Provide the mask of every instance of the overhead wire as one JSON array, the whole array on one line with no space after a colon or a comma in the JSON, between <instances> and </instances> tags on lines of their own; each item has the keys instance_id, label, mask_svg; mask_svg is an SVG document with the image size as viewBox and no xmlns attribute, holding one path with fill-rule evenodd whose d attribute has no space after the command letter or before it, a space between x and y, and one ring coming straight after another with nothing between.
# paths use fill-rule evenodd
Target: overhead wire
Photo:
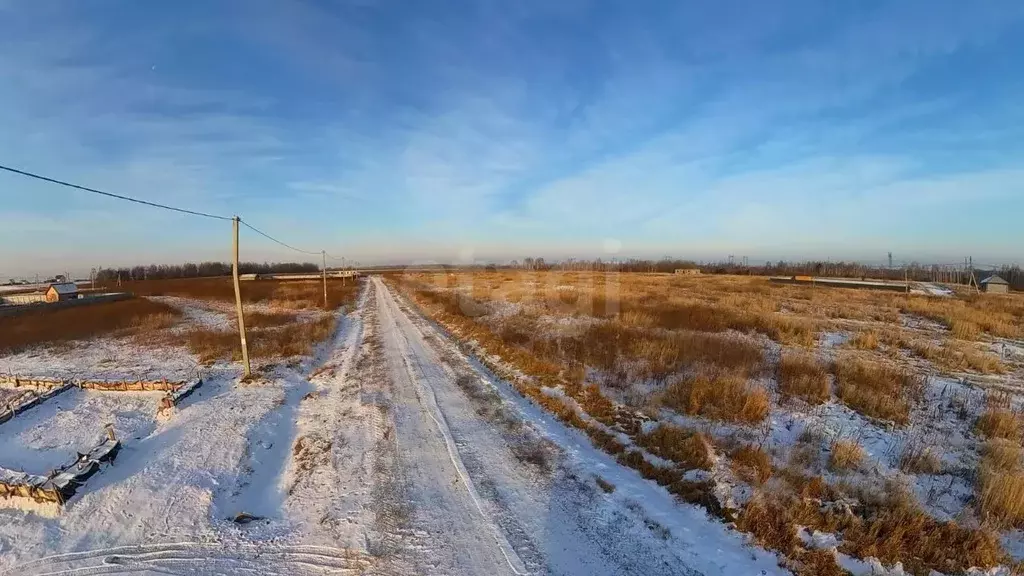
<instances>
[{"instance_id":1,"label":"overhead wire","mask_svg":"<svg viewBox=\"0 0 1024 576\"><path fill-rule=\"evenodd\" d=\"M31 178L52 183L71 188L118 199L149 206L192 215L227 221L231 220L231 217L216 215L203 212L175 207L139 199L100 190L71 183L3 165L0 165L0 169Z\"/></svg>"},{"instance_id":2,"label":"overhead wire","mask_svg":"<svg viewBox=\"0 0 1024 576\"><path fill-rule=\"evenodd\" d=\"M315 252L303 250L290 245L273 237L249 224L240 218L239 217L239 222L248 228L260 235L282 246L297 252L309 255L320 255L324 252Z\"/></svg>"},{"instance_id":3,"label":"overhead wire","mask_svg":"<svg viewBox=\"0 0 1024 576\"><path fill-rule=\"evenodd\" d=\"M226 221L232 221L234 217L224 216L152 202L76 184L50 177L0 164L0 169L15 174L95 194L161 209L197 216ZM315 252L302 250L273 237L238 217L239 222L256 233L284 247L303 254L312 255L327 254L324 252ZM332 259L340 260L341 259L331 256Z\"/></svg>"}]
</instances>

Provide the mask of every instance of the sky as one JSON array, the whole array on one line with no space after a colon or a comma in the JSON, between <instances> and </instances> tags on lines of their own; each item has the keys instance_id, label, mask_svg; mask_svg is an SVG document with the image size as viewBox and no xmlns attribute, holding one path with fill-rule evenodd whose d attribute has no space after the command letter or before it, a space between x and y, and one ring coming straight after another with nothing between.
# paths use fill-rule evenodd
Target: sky
<instances>
[{"instance_id":1,"label":"sky","mask_svg":"<svg viewBox=\"0 0 1024 576\"><path fill-rule=\"evenodd\" d=\"M624 258L668 255L702 260L830 258L881 262L891 250L897 262L1024 261L1024 3L1018 1L717 1L455 0L443 2L225 0L34 2L0 0L0 163L103 190L244 220L293 246L369 263L499 261L527 256ZM0 277L138 263L229 259L231 223L147 208L0 172ZM240 254L243 260L313 260L243 229Z\"/></svg>"}]
</instances>

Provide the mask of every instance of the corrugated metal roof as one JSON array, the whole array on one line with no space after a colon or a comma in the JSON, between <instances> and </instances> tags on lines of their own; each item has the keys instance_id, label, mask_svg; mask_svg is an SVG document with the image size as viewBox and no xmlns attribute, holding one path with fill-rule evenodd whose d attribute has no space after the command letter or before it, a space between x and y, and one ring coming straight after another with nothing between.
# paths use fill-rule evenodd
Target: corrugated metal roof
<instances>
[{"instance_id":1,"label":"corrugated metal roof","mask_svg":"<svg viewBox=\"0 0 1024 576\"><path fill-rule=\"evenodd\" d=\"M59 283L51 284L50 288L54 289L58 294L74 294L78 292L77 284L70 283Z\"/></svg>"}]
</instances>

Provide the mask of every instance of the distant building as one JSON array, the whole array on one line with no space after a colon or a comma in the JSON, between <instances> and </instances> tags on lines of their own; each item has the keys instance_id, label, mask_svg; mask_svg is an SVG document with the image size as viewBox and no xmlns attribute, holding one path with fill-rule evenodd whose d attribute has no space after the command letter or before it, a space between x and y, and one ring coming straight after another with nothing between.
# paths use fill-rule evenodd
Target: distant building
<instances>
[{"instance_id":1,"label":"distant building","mask_svg":"<svg viewBox=\"0 0 1024 576\"><path fill-rule=\"evenodd\" d=\"M683 268L681 269L675 269L673 274L680 275L693 276L700 275L701 273L700 269L696 268Z\"/></svg>"},{"instance_id":2,"label":"distant building","mask_svg":"<svg viewBox=\"0 0 1024 576\"><path fill-rule=\"evenodd\" d=\"M980 289L987 293L1009 293L1009 283L998 275L992 275L979 282Z\"/></svg>"},{"instance_id":3,"label":"distant building","mask_svg":"<svg viewBox=\"0 0 1024 576\"><path fill-rule=\"evenodd\" d=\"M74 299L78 299L78 289L76 284L72 283L54 283L49 286L45 294L45 302L50 303Z\"/></svg>"}]
</instances>

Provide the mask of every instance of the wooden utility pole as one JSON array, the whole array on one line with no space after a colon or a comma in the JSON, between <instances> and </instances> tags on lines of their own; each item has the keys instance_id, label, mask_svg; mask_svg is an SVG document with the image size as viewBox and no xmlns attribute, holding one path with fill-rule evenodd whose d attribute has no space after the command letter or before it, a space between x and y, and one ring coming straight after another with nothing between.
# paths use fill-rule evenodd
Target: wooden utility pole
<instances>
[{"instance_id":1,"label":"wooden utility pole","mask_svg":"<svg viewBox=\"0 0 1024 576\"><path fill-rule=\"evenodd\" d=\"M327 285L326 282L326 252L322 250L322 257L323 265L322 269L323 281L324 308L327 309L328 307Z\"/></svg>"},{"instance_id":2,"label":"wooden utility pole","mask_svg":"<svg viewBox=\"0 0 1024 576\"><path fill-rule=\"evenodd\" d=\"M239 224L240 218L236 216L232 219L233 223L233 281L236 300L237 323L239 330L244 373L245 378L251 377L251 369L248 354L242 304L240 293L239 270Z\"/></svg>"}]
</instances>

